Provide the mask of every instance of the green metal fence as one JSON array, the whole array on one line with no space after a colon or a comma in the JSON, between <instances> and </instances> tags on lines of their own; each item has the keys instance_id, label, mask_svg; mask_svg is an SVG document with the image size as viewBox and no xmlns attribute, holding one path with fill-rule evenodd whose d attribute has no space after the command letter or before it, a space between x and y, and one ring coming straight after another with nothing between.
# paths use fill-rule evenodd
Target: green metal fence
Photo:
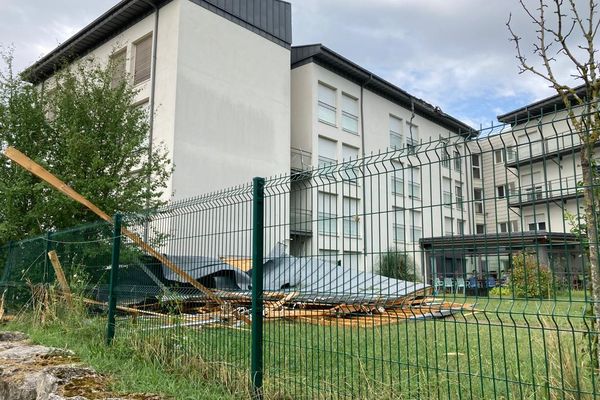
<instances>
[{"instance_id":1,"label":"green metal fence","mask_svg":"<svg viewBox=\"0 0 600 400\"><path fill-rule=\"evenodd\" d=\"M57 251L72 286L82 282L80 294L99 303L108 304L109 337L138 348L150 347L168 369L176 365L197 372L198 378L222 382L233 397L288 398L590 399L600 397L597 357L597 337L590 283L589 232L598 229L597 212L591 222L583 212L579 133L559 112L481 132L477 140L432 131L431 139L353 160L333 163L319 156L318 149L301 149L308 160L289 174L170 204L150 214L122 216L122 226L138 235L172 263L213 292L218 301L200 291L158 258L149 256L130 239L108 224L91 225L6 245L0 253L4 267L1 285L9 312L29 309L32 284L52 284L55 278L45 255L51 248ZM596 180L591 188L596 208L600 186Z\"/></svg>"}]
</instances>

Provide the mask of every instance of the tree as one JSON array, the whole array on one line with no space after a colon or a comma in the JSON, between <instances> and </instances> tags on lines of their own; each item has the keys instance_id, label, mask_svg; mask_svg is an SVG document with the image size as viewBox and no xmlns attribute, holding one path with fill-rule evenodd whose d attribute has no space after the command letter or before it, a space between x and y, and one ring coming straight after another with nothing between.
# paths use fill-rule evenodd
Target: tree
<instances>
[{"instance_id":1,"label":"tree","mask_svg":"<svg viewBox=\"0 0 600 400\"><path fill-rule=\"evenodd\" d=\"M46 168L109 214L117 212L136 212L159 205L171 171L167 153L162 146L156 146L150 155L147 137L149 130L147 110L133 106L136 92L125 80L115 85L113 78L113 65L102 67L92 61L84 61L58 72L47 87L35 87L14 74L12 68L12 52L2 54L6 68L0 72L0 144L15 147ZM51 188L18 166L3 158L0 162L0 243L97 220L96 216L82 206Z\"/></svg>"},{"instance_id":2,"label":"tree","mask_svg":"<svg viewBox=\"0 0 600 400\"><path fill-rule=\"evenodd\" d=\"M391 278L407 281L416 281L415 265L411 256L403 252L396 250L391 250L381 255L378 265L377 271L380 275Z\"/></svg>"},{"instance_id":3,"label":"tree","mask_svg":"<svg viewBox=\"0 0 600 400\"><path fill-rule=\"evenodd\" d=\"M600 205L600 199L595 195L594 184L595 169L593 165L594 145L600 140L600 88L599 69L595 46L596 37L600 23L598 16L598 1L594 0L583 1L569 0L538 0L535 7L526 6L523 0L518 0L521 6L535 27L536 39L533 45L533 53L540 64L533 64L525 55L522 40L513 29L509 18L507 26L516 49L516 55L521 73L530 73L542 79L557 92L565 106L570 121L578 133L581 141L580 158L582 169L582 189L584 200L584 216L587 228L586 232L588 239L587 254L590 266L590 277L596 330L600 333L600 282L597 211ZM563 75L557 66L558 60L566 62L573 68ZM600 361L600 346L596 350L597 360Z\"/></svg>"}]
</instances>

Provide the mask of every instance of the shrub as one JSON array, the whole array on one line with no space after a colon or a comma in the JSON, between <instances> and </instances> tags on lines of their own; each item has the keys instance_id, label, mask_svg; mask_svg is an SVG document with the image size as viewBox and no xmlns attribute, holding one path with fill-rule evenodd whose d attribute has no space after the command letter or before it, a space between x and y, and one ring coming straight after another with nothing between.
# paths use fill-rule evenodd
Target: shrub
<instances>
[{"instance_id":1,"label":"shrub","mask_svg":"<svg viewBox=\"0 0 600 400\"><path fill-rule=\"evenodd\" d=\"M391 278L408 281L416 281L416 273L414 261L411 256L401 251L391 250L381 255L378 266L377 271L380 275Z\"/></svg>"},{"instance_id":2,"label":"shrub","mask_svg":"<svg viewBox=\"0 0 600 400\"><path fill-rule=\"evenodd\" d=\"M549 298L554 292L552 274L548 267L540 264L534 255L525 253L519 253L512 256L512 269L509 280L509 287L515 298Z\"/></svg>"},{"instance_id":3,"label":"shrub","mask_svg":"<svg viewBox=\"0 0 600 400\"><path fill-rule=\"evenodd\" d=\"M496 297L512 297L513 293L510 287L502 286L492 288L489 292L489 296Z\"/></svg>"}]
</instances>

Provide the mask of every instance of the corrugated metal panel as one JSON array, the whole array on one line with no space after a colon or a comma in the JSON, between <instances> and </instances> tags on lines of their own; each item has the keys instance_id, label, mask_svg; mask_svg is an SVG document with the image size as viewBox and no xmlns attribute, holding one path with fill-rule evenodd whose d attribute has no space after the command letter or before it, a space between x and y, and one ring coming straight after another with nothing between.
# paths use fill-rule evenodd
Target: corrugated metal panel
<instances>
[{"instance_id":1,"label":"corrugated metal panel","mask_svg":"<svg viewBox=\"0 0 600 400\"><path fill-rule=\"evenodd\" d=\"M280 0L189 0L195 3L270 40L287 48L289 48L292 42L292 31L291 4Z\"/></svg>"}]
</instances>

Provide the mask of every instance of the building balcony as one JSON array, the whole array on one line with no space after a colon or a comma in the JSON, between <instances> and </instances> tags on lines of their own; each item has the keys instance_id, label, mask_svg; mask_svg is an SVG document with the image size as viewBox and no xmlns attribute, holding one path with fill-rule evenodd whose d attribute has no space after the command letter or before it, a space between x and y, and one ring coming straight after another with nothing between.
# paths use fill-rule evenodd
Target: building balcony
<instances>
[{"instance_id":1,"label":"building balcony","mask_svg":"<svg viewBox=\"0 0 600 400\"><path fill-rule=\"evenodd\" d=\"M510 191L508 199L509 206L518 207L522 207L537 204L542 204L551 201L561 201L576 198L582 196L580 189L576 183L582 179L580 175L573 177L565 177L558 179L547 181L543 183L528 185Z\"/></svg>"},{"instance_id":2,"label":"building balcony","mask_svg":"<svg viewBox=\"0 0 600 400\"><path fill-rule=\"evenodd\" d=\"M290 234L298 236L312 236L312 210L291 208L290 213Z\"/></svg>"},{"instance_id":3,"label":"building balcony","mask_svg":"<svg viewBox=\"0 0 600 400\"><path fill-rule=\"evenodd\" d=\"M520 144L512 148L512 152L507 150L506 166L516 168L520 166L526 165L539 162L556 157L562 157L571 154L578 154L581 144L577 138L569 137L556 137L543 140L534 141L533 143ZM600 147L600 142L595 145L595 147Z\"/></svg>"},{"instance_id":4,"label":"building balcony","mask_svg":"<svg viewBox=\"0 0 600 400\"><path fill-rule=\"evenodd\" d=\"M309 171L312 169L312 154L309 152L301 149L295 148L291 148L291 162L290 164L292 173L299 173Z\"/></svg>"}]
</instances>

